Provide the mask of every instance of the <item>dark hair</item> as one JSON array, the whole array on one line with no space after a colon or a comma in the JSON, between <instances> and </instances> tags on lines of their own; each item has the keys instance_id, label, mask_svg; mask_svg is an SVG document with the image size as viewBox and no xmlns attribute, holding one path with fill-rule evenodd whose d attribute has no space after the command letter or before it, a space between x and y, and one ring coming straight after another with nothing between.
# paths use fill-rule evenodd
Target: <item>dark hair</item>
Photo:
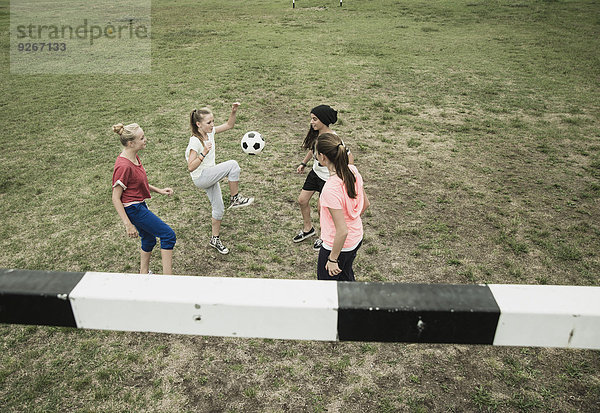
<instances>
[{"instance_id":1,"label":"dark hair","mask_svg":"<svg viewBox=\"0 0 600 413\"><path fill-rule=\"evenodd\" d=\"M320 105L313 108L310 113L314 115L326 126L328 126L337 122L337 113L334 109L327 105ZM302 144L302 148L306 150L313 150L316 140L318 136L318 132L311 127L309 127L309 130Z\"/></svg>"},{"instance_id":2,"label":"dark hair","mask_svg":"<svg viewBox=\"0 0 600 413\"><path fill-rule=\"evenodd\" d=\"M302 148L306 150L314 150L314 147L317 139L319 135L318 136L318 131L313 129L311 125L307 134L303 141Z\"/></svg>"},{"instance_id":3,"label":"dark hair","mask_svg":"<svg viewBox=\"0 0 600 413\"><path fill-rule=\"evenodd\" d=\"M318 137L316 147L318 152L326 156L329 161L333 163L337 175L344 183L349 197L355 199L357 195L355 186L356 182L356 178L349 167L349 159L346 147L344 145L338 135L331 133L324 133Z\"/></svg>"}]
</instances>

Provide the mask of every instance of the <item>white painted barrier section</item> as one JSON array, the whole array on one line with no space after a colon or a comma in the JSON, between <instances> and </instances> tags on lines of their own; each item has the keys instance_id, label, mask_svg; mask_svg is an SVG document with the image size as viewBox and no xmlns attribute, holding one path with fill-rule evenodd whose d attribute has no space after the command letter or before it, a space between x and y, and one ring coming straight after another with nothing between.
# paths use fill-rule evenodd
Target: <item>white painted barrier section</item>
<instances>
[{"instance_id":1,"label":"white painted barrier section","mask_svg":"<svg viewBox=\"0 0 600 413\"><path fill-rule=\"evenodd\" d=\"M129 331L140 331L181 334L240 337L335 341L337 337L337 286L335 282L291 280L255 279L98 273L90 272L86 274L69 295L78 328Z\"/></svg>"},{"instance_id":2,"label":"white painted barrier section","mask_svg":"<svg viewBox=\"0 0 600 413\"><path fill-rule=\"evenodd\" d=\"M490 284L489 287L501 310L500 316L493 344L508 346L531 346L600 349L600 287L517 285L498 285Z\"/></svg>"}]
</instances>

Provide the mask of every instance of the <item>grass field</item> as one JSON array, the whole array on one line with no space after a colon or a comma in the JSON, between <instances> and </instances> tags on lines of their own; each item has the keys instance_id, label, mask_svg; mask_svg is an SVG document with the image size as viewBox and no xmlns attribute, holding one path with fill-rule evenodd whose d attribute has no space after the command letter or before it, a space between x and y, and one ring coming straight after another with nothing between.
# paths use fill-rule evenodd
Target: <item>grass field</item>
<instances>
[{"instance_id":1,"label":"grass field","mask_svg":"<svg viewBox=\"0 0 600 413\"><path fill-rule=\"evenodd\" d=\"M365 219L365 241L355 264L358 281L396 282L600 285L600 5L599 1L479 0L346 0L341 8L336 0L298 0L294 10L289 0L153 0L152 5L152 73L141 75L21 75L9 72L9 1L0 0L1 83L0 112L0 267L70 271L138 272L138 240L129 240L110 200L112 167L121 148L111 124L137 122L144 128L150 144L141 155L152 185L174 187L174 197L154 196L148 205L178 233L173 270L181 275L316 279L316 255L309 244L292 245L291 239L302 223L296 201L304 178L294 173L304 154L299 147L309 125L309 109L324 102L339 110L339 121L334 128L351 148L372 204ZM532 348L497 348L488 346L294 342L88 331L46 327L0 325L0 412L78 411L83 412L466 412L596 412L600 410L600 359L599 352ZM207 246L210 230L209 202L194 186L186 170L184 151L189 137L188 114L193 108L210 105L218 122L225 122L233 101L242 102L235 129L217 136L219 161L236 158L243 169L241 192L257 198L253 207L226 213L221 236L232 252L222 257ZM259 130L267 140L266 150L258 157L244 156L238 142L247 130ZM151 270L160 273L160 259L156 252Z\"/></svg>"}]
</instances>

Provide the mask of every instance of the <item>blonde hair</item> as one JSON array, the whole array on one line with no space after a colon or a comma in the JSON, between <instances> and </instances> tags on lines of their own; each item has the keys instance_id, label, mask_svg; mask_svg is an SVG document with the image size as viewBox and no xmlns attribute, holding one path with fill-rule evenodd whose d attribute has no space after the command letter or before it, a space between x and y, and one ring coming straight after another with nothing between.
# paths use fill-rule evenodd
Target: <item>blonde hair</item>
<instances>
[{"instance_id":1,"label":"blonde hair","mask_svg":"<svg viewBox=\"0 0 600 413\"><path fill-rule=\"evenodd\" d=\"M190 117L190 124L193 136L198 137L204 148L204 142L203 137L198 129L197 122L201 123L203 118L208 115L212 115L212 111L206 107L199 109L195 109L191 112Z\"/></svg>"},{"instance_id":2,"label":"blonde hair","mask_svg":"<svg viewBox=\"0 0 600 413\"><path fill-rule=\"evenodd\" d=\"M112 126L112 130L120 136L120 140L123 146L127 146L128 143L133 141L136 138L137 132L140 128L140 127L137 123L133 123L125 126L121 123Z\"/></svg>"}]
</instances>

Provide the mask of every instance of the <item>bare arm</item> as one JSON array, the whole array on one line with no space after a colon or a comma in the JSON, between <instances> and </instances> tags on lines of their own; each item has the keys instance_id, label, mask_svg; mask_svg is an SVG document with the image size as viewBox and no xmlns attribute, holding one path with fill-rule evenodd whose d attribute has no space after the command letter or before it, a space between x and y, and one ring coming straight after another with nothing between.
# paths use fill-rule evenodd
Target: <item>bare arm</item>
<instances>
[{"instance_id":1,"label":"bare arm","mask_svg":"<svg viewBox=\"0 0 600 413\"><path fill-rule=\"evenodd\" d=\"M328 271L330 276L338 275L341 271L337 262L331 262L330 260L337 261L342 249L348 234L348 229L346 224L343 210L328 208L333 219L336 231L332 248L328 261L326 264L326 268Z\"/></svg>"},{"instance_id":2,"label":"bare arm","mask_svg":"<svg viewBox=\"0 0 600 413\"><path fill-rule=\"evenodd\" d=\"M149 184L149 188L151 192L159 193L159 194L171 196L173 192L173 189L169 187L163 188L159 188Z\"/></svg>"},{"instance_id":3,"label":"bare arm","mask_svg":"<svg viewBox=\"0 0 600 413\"><path fill-rule=\"evenodd\" d=\"M118 214L126 228L127 234L128 237L133 238L137 237L138 233L135 227L131 222L128 217L123 205L121 201L121 196L123 192L123 188L119 185L113 186L112 196L112 201L115 208Z\"/></svg>"},{"instance_id":4,"label":"bare arm","mask_svg":"<svg viewBox=\"0 0 600 413\"><path fill-rule=\"evenodd\" d=\"M367 210L370 205L370 202L367 196L366 191L365 192L363 187L364 204L360 215L362 216L366 210Z\"/></svg>"},{"instance_id":5,"label":"bare arm","mask_svg":"<svg viewBox=\"0 0 600 413\"><path fill-rule=\"evenodd\" d=\"M230 129L233 128L236 120L237 111L240 104L239 102L235 102L232 106L232 110L229 118L227 122L221 125L215 127L215 133L217 133L225 131Z\"/></svg>"},{"instance_id":6,"label":"bare arm","mask_svg":"<svg viewBox=\"0 0 600 413\"><path fill-rule=\"evenodd\" d=\"M200 155L194 149L190 150L190 152L187 164L189 173L198 168L203 161L205 156L207 155L210 150L212 146L212 142L205 142L205 147Z\"/></svg>"},{"instance_id":7,"label":"bare arm","mask_svg":"<svg viewBox=\"0 0 600 413\"><path fill-rule=\"evenodd\" d=\"M297 168L297 172L298 174L303 173L307 163L313 156L313 151L311 150L309 150L304 158L302 162Z\"/></svg>"}]
</instances>

